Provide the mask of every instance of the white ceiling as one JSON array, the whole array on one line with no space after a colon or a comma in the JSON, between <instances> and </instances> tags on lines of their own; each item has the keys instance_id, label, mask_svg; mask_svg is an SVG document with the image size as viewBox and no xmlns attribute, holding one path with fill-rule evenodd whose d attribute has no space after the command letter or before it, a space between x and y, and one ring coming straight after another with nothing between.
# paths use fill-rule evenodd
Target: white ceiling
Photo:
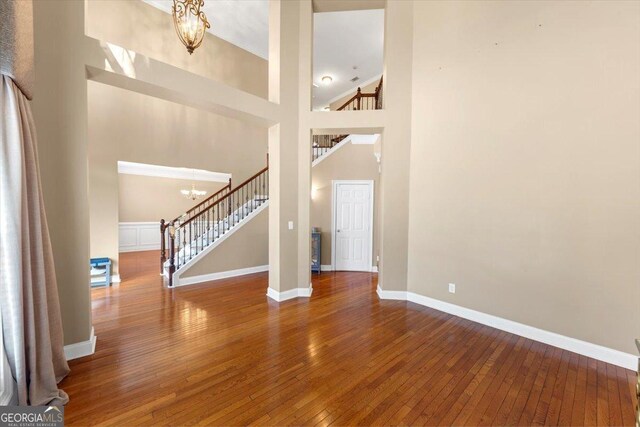
<instances>
[{"instance_id":1,"label":"white ceiling","mask_svg":"<svg viewBox=\"0 0 640 427\"><path fill-rule=\"evenodd\" d=\"M384 10L380 9L351 11L314 13L314 64L313 79L316 86L313 90L313 108L319 110L335 100L354 91L356 87L365 85L382 74L383 66ZM209 32L229 42L268 60L268 0L205 0L203 9L211 25ZM170 14L173 0L142 0ZM321 78L326 75L333 77L333 82L326 86L321 83ZM360 77L357 82L349 81L356 76Z\"/></svg>"},{"instance_id":2,"label":"white ceiling","mask_svg":"<svg viewBox=\"0 0 640 427\"><path fill-rule=\"evenodd\" d=\"M205 0L203 10L211 26L209 32L264 59L268 59L268 0ZM142 0L170 14L173 0Z\"/></svg>"},{"instance_id":3,"label":"white ceiling","mask_svg":"<svg viewBox=\"0 0 640 427\"><path fill-rule=\"evenodd\" d=\"M318 87L314 89L313 109L321 109L337 98L347 95L357 87L381 75L383 70L384 10L380 9L318 13L314 14L314 63L313 80ZM332 76L333 81L330 85L326 86L321 83L321 78L326 75ZM357 76L361 78L356 82L350 82L352 78Z\"/></svg>"}]
</instances>

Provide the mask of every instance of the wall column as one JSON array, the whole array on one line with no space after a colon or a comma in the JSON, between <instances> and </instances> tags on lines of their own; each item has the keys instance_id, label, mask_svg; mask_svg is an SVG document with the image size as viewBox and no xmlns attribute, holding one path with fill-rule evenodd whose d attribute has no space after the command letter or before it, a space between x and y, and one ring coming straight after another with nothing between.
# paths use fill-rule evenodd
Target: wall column
<instances>
[{"instance_id":1,"label":"wall column","mask_svg":"<svg viewBox=\"0 0 640 427\"><path fill-rule=\"evenodd\" d=\"M37 132L41 181L54 258L63 324L65 345L89 340L91 330L91 312L89 282L89 221L87 159L88 136L87 127L87 86L83 56L85 13L85 3L81 1L33 1L36 84L32 106Z\"/></svg>"},{"instance_id":2,"label":"wall column","mask_svg":"<svg viewBox=\"0 0 640 427\"><path fill-rule=\"evenodd\" d=\"M386 121L382 137L381 178L380 256L379 285L385 290L395 290L402 291L407 289L408 245L409 173L411 137L412 93L412 63L413 1L387 1L385 10L384 79L384 107L386 114Z\"/></svg>"},{"instance_id":3,"label":"wall column","mask_svg":"<svg viewBox=\"0 0 640 427\"><path fill-rule=\"evenodd\" d=\"M274 292L282 293L299 287L298 279L299 267L299 232L307 233L307 229L301 231L298 213L299 203L299 118L300 114L299 101L299 66L300 1L291 1L271 0L269 4L270 9L269 25L270 29L269 44L269 100L280 105L280 123L270 128L269 133L270 174L269 231L269 288ZM291 222L293 229L288 229Z\"/></svg>"}]
</instances>

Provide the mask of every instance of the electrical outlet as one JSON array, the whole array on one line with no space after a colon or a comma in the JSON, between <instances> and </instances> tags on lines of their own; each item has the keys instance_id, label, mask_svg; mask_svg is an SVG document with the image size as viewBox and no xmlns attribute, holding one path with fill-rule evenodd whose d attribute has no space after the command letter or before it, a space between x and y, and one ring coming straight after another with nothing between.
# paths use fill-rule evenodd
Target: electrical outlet
<instances>
[{"instance_id":1,"label":"electrical outlet","mask_svg":"<svg viewBox=\"0 0 640 427\"><path fill-rule=\"evenodd\" d=\"M294 225L293 221L288 221L288 228L289 230L293 230L294 229Z\"/></svg>"},{"instance_id":2,"label":"electrical outlet","mask_svg":"<svg viewBox=\"0 0 640 427\"><path fill-rule=\"evenodd\" d=\"M380 261L380 257L378 256L376 256L376 261L379 262Z\"/></svg>"},{"instance_id":3,"label":"electrical outlet","mask_svg":"<svg viewBox=\"0 0 640 427\"><path fill-rule=\"evenodd\" d=\"M457 286L453 283L449 283L448 287L449 293L454 293L454 295L456 291L455 287Z\"/></svg>"}]
</instances>

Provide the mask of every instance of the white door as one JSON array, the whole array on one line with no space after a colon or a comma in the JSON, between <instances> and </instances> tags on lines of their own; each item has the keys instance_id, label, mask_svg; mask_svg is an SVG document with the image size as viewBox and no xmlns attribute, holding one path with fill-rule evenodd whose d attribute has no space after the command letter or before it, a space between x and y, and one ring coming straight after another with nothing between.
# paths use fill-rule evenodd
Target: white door
<instances>
[{"instance_id":1,"label":"white door","mask_svg":"<svg viewBox=\"0 0 640 427\"><path fill-rule=\"evenodd\" d=\"M368 181L362 182L342 182L334 182L334 218L335 270L362 271L371 271L372 238L372 218L373 182Z\"/></svg>"}]
</instances>

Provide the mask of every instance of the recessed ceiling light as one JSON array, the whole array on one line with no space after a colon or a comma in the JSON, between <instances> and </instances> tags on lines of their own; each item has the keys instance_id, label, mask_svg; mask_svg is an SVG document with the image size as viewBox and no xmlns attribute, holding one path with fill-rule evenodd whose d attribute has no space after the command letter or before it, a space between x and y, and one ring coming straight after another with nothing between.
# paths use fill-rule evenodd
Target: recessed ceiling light
<instances>
[{"instance_id":1,"label":"recessed ceiling light","mask_svg":"<svg viewBox=\"0 0 640 427\"><path fill-rule=\"evenodd\" d=\"M318 84L314 83L313 82L313 87L317 88L320 86Z\"/></svg>"},{"instance_id":2,"label":"recessed ceiling light","mask_svg":"<svg viewBox=\"0 0 640 427\"><path fill-rule=\"evenodd\" d=\"M332 79L333 80L331 76L323 76L321 80L324 85L328 85L332 83Z\"/></svg>"}]
</instances>

